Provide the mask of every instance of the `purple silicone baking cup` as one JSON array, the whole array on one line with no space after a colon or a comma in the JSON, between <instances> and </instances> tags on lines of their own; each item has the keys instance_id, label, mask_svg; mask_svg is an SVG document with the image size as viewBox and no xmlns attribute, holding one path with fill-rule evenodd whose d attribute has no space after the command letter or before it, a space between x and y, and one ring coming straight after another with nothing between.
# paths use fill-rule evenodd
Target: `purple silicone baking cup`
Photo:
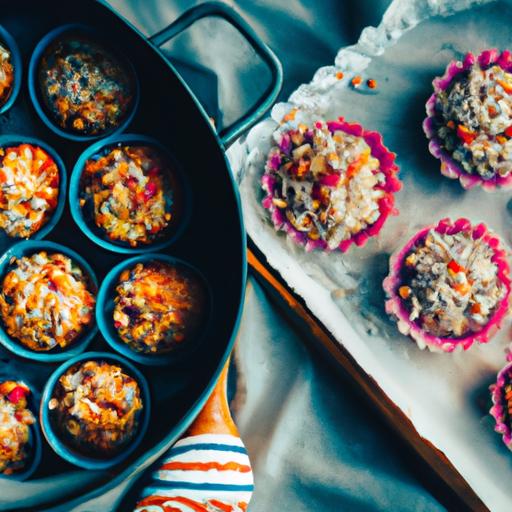
<instances>
[{"instance_id":1,"label":"purple silicone baking cup","mask_svg":"<svg viewBox=\"0 0 512 512\"><path fill-rule=\"evenodd\" d=\"M414 235L403 247L392 255L390 259L390 273L384 280L383 285L387 298L385 305L386 312L397 321L397 325L400 332L411 337L421 349L427 347L432 351L453 352L457 347L461 347L466 351L474 342L487 343L498 330L509 311L509 305L511 288L510 271L506 251L501 248L501 242L498 236L489 231L484 224L472 226L470 220L461 218L453 222L449 219L442 219L437 225L427 226ZM491 260L498 268L497 275L500 281L505 287L505 294L487 323L481 330L461 338L438 337L424 331L419 324L409 319L409 312L403 300L398 294L398 290L401 284L401 272L405 259L416 243L423 240L432 228L440 234L448 234L452 235L462 231L471 232L473 239L482 239L494 252Z\"/></svg>"},{"instance_id":2,"label":"purple silicone baking cup","mask_svg":"<svg viewBox=\"0 0 512 512\"><path fill-rule=\"evenodd\" d=\"M492 65L497 65L508 72L512 72L512 53L507 50L500 53L496 48L482 51L476 58L471 52L467 53L463 61L451 61L448 65L444 75L433 80L434 93L430 97L426 104L427 117L423 122L423 129L429 141L429 147L430 153L441 161L441 173L448 178L459 180L463 188L470 189L479 185L486 191L493 191L499 188L512 188L512 174L505 177L495 176L491 179L487 180L480 176L467 173L451 156L443 147L443 142L436 136L435 122L436 114L435 110L436 96L440 91L446 91L456 76L467 71L477 62L481 68L485 69Z\"/></svg>"},{"instance_id":3,"label":"purple silicone baking cup","mask_svg":"<svg viewBox=\"0 0 512 512\"><path fill-rule=\"evenodd\" d=\"M331 132L342 131L353 136L362 137L371 149L371 155L380 161L380 170L385 176L385 182L381 187L386 193L379 201L380 217L372 224L338 245L337 249L345 253L352 244L362 247L372 237L378 235L389 215L397 215L399 211L395 208L394 194L400 190L402 185L397 176L399 169L395 162L396 155L388 150L384 145L381 134L374 131L366 131L360 124L347 122L341 117L336 121L327 121L327 127ZM305 247L308 252L314 249L330 251L325 240L310 240L306 234L297 230L286 217L284 211L275 206L272 200L274 196L274 192L280 186L275 176L266 170L261 180L262 186L266 194L262 202L263 207L269 210L274 227L278 231L283 231L297 244Z\"/></svg>"},{"instance_id":4,"label":"purple silicone baking cup","mask_svg":"<svg viewBox=\"0 0 512 512\"><path fill-rule=\"evenodd\" d=\"M512 381L512 362L510 362L498 373L496 383L490 386L491 396L493 404L489 412L494 418L496 423L495 427L495 431L502 435L503 443L512 451L512 433L511 422L508 417L508 413L506 405L506 400L504 395L505 391L505 386ZM511 359L509 355L508 359Z\"/></svg>"}]
</instances>

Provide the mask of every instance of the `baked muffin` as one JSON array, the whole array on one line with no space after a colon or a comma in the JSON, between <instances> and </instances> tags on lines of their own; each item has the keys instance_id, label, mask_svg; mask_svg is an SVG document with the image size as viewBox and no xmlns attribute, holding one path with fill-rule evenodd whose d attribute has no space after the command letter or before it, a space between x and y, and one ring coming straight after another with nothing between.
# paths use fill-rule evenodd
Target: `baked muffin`
<instances>
[{"instance_id":1,"label":"baked muffin","mask_svg":"<svg viewBox=\"0 0 512 512\"><path fill-rule=\"evenodd\" d=\"M51 217L58 204L59 196L60 171L54 159L42 148L29 144L20 144L12 147L0 148L0 227L10 237L29 238L42 228Z\"/></svg>"},{"instance_id":2,"label":"baked muffin","mask_svg":"<svg viewBox=\"0 0 512 512\"><path fill-rule=\"evenodd\" d=\"M14 67L12 61L12 57L10 49L5 44L0 41L0 107L2 107L8 100L14 88Z\"/></svg>"},{"instance_id":3,"label":"baked muffin","mask_svg":"<svg viewBox=\"0 0 512 512\"><path fill-rule=\"evenodd\" d=\"M506 253L499 238L488 230L483 224L473 225L466 219L459 219L454 222L444 218L437 225L423 228L390 258L390 272L383 285L387 296L386 310L396 321L401 332L412 337L421 348L427 347L431 350L451 352L459 346L466 350L475 342L486 343L499 327L501 322L509 310L509 301L511 285L509 266Z\"/></svg>"},{"instance_id":4,"label":"baked muffin","mask_svg":"<svg viewBox=\"0 0 512 512\"><path fill-rule=\"evenodd\" d=\"M87 136L101 136L118 128L125 120L134 106L135 94L135 82L132 72L127 65L110 50L87 36L76 33L66 35L57 39L46 48L39 63L38 72L40 94L47 112L54 123L60 128L73 134Z\"/></svg>"},{"instance_id":5,"label":"baked muffin","mask_svg":"<svg viewBox=\"0 0 512 512\"><path fill-rule=\"evenodd\" d=\"M103 361L90 360L72 365L58 380L48 404L51 420L56 431L62 436L62 440L71 448L88 456L105 457L117 455L127 446L137 433L141 413L144 407L139 384L134 378L125 372L121 366Z\"/></svg>"},{"instance_id":6,"label":"baked muffin","mask_svg":"<svg viewBox=\"0 0 512 512\"><path fill-rule=\"evenodd\" d=\"M69 347L94 321L95 288L83 270L66 255L58 253L51 254L43 251L19 258L13 257L0 287L0 311L5 328L9 335L31 350L39 352Z\"/></svg>"},{"instance_id":7,"label":"baked muffin","mask_svg":"<svg viewBox=\"0 0 512 512\"><path fill-rule=\"evenodd\" d=\"M113 148L108 148L100 154L87 160L81 175L80 190L80 204L84 217L91 220L104 237L111 241L127 244L132 247L144 246L163 239L175 230L182 217L182 188L172 164L155 147L139 145L119 145Z\"/></svg>"},{"instance_id":8,"label":"baked muffin","mask_svg":"<svg viewBox=\"0 0 512 512\"><path fill-rule=\"evenodd\" d=\"M423 124L424 130L430 142L429 147L432 154L441 160L441 172L447 177L459 179L463 187L468 188L478 185L489 191L501 187L508 187L512 185L512 55L508 50L501 52L494 49L483 51L477 58L469 52L462 62L451 62L447 67L445 74L433 80L434 92L426 104L427 116Z\"/></svg>"},{"instance_id":9,"label":"baked muffin","mask_svg":"<svg viewBox=\"0 0 512 512\"><path fill-rule=\"evenodd\" d=\"M378 234L389 215L396 213L394 205L394 195L402 186L397 177L398 168L395 164L395 155L383 147L381 134L365 131L360 125L348 123L342 119L326 122L318 121L312 125L304 124L295 114L287 117L274 133L274 144L269 153L262 181L265 197L262 205L269 210L272 222L277 231L285 231L292 240L308 250L319 249L330 251L338 249L344 252L354 243L359 246L364 245L369 238Z\"/></svg>"},{"instance_id":10,"label":"baked muffin","mask_svg":"<svg viewBox=\"0 0 512 512\"><path fill-rule=\"evenodd\" d=\"M166 353L186 346L197 337L204 323L206 314L206 291L200 278L189 269L179 264L173 265L157 260L143 263L138 263L132 268L124 271L120 276L114 298L113 322L120 339L136 352L151 354Z\"/></svg>"}]
</instances>

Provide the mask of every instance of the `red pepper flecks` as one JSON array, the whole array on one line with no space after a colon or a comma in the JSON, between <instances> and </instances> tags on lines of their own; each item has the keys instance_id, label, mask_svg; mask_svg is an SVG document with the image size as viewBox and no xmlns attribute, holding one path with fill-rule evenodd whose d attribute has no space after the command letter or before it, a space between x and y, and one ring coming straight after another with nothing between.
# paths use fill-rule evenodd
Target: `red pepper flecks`
<instances>
[{"instance_id":1,"label":"red pepper flecks","mask_svg":"<svg viewBox=\"0 0 512 512\"><path fill-rule=\"evenodd\" d=\"M477 134L469 129L463 125L459 124L457 127L457 135L461 141L462 140L465 144L471 144L475 139L477 135Z\"/></svg>"},{"instance_id":2,"label":"red pepper flecks","mask_svg":"<svg viewBox=\"0 0 512 512\"><path fill-rule=\"evenodd\" d=\"M360 86L362 82L362 78L360 75L356 75L356 76L352 78L351 83L353 87L358 87Z\"/></svg>"},{"instance_id":3,"label":"red pepper flecks","mask_svg":"<svg viewBox=\"0 0 512 512\"><path fill-rule=\"evenodd\" d=\"M7 399L12 403L17 404L21 399L26 397L28 390L26 387L17 385L7 396Z\"/></svg>"},{"instance_id":4,"label":"red pepper flecks","mask_svg":"<svg viewBox=\"0 0 512 512\"><path fill-rule=\"evenodd\" d=\"M465 268L452 259L447 265L449 270L456 274L460 272L464 272L465 270Z\"/></svg>"}]
</instances>

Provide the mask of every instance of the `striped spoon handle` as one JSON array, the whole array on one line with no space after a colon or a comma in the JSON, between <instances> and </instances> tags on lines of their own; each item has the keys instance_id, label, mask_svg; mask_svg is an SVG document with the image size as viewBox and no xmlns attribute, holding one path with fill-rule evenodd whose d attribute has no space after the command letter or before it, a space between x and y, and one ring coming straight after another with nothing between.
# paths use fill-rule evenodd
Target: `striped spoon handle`
<instances>
[{"instance_id":1,"label":"striped spoon handle","mask_svg":"<svg viewBox=\"0 0 512 512\"><path fill-rule=\"evenodd\" d=\"M213 391L201 412L181 440L177 442L163 458L158 469L152 475L150 485L143 490L141 498L135 508L135 512L242 512L246 510L253 491L253 474L248 455L231 415L227 398L227 379L229 364L228 360Z\"/></svg>"}]
</instances>

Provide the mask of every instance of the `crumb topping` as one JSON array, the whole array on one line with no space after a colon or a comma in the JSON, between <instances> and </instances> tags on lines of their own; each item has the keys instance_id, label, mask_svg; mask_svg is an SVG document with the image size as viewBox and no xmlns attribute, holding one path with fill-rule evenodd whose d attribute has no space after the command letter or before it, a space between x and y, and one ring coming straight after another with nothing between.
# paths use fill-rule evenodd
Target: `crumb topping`
<instances>
[{"instance_id":1,"label":"crumb topping","mask_svg":"<svg viewBox=\"0 0 512 512\"><path fill-rule=\"evenodd\" d=\"M312 129L304 124L299 124L297 129L281 129L276 131L274 135L276 146L270 151L266 166L266 173L276 178L279 185L273 190L272 203L283 211L291 225L312 240L324 240L330 249L334 249L343 241L358 233L377 221L380 215L379 201L385 194L383 188L385 176L380 170L380 161L371 155L371 149L362 137L350 135L342 131L331 132L325 124L318 122Z\"/></svg>"},{"instance_id":2,"label":"crumb topping","mask_svg":"<svg viewBox=\"0 0 512 512\"><path fill-rule=\"evenodd\" d=\"M53 396L48 405L57 427L72 446L88 454L108 455L118 452L133 438L137 430L139 415L143 408L143 404L139 384L118 365L105 362L91 360L71 367L58 379Z\"/></svg>"},{"instance_id":3,"label":"crumb topping","mask_svg":"<svg viewBox=\"0 0 512 512\"><path fill-rule=\"evenodd\" d=\"M480 331L490 319L496 307L505 294L506 290L498 275L498 268L492 260L493 250L481 239L473 240L471 233L462 231L453 235L439 233L432 228L424 240L417 243L404 260L401 283L397 291L410 312L410 320L415 321L428 333L441 337L461 337L470 333Z\"/></svg>"},{"instance_id":4,"label":"crumb topping","mask_svg":"<svg viewBox=\"0 0 512 512\"><path fill-rule=\"evenodd\" d=\"M512 171L512 74L504 70L497 64L483 70L477 62L467 72L458 74L449 88L445 91L437 91L435 109L436 109L437 135L441 139L443 146L462 167L467 173L479 175L485 179L490 179L496 176L507 177Z\"/></svg>"}]
</instances>

